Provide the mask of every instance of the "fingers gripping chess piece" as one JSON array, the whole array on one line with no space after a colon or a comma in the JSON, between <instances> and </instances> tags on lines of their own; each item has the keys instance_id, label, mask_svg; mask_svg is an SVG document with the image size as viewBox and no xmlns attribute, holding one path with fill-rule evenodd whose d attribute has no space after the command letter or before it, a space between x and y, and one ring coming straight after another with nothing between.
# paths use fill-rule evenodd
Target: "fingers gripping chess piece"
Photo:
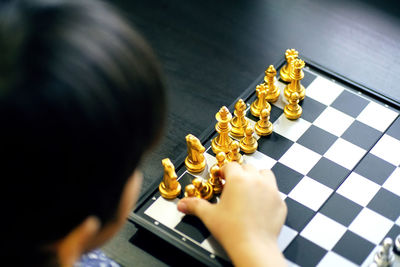
<instances>
[{"instance_id":1,"label":"fingers gripping chess piece","mask_svg":"<svg viewBox=\"0 0 400 267\"><path fill-rule=\"evenodd\" d=\"M187 147L188 151L188 155L185 159L185 165L189 172L196 173L203 171L204 170L206 165L206 161L203 153L205 152L205 147L201 144L200 140L193 135L189 133L186 137Z\"/></svg>"},{"instance_id":2,"label":"fingers gripping chess piece","mask_svg":"<svg viewBox=\"0 0 400 267\"><path fill-rule=\"evenodd\" d=\"M277 73L273 65L270 65L266 71L265 72L265 76L264 80L267 88L266 92L267 92L266 96L266 100L269 102L273 103L277 101L279 97L280 93L280 90L275 83Z\"/></svg>"},{"instance_id":3,"label":"fingers gripping chess piece","mask_svg":"<svg viewBox=\"0 0 400 267\"><path fill-rule=\"evenodd\" d=\"M299 95L297 92L293 92L290 96L288 102L289 100L289 104L287 104L284 108L284 113L287 118L293 120L297 119L301 116L302 112L302 107L298 104L299 102Z\"/></svg>"},{"instance_id":4,"label":"fingers gripping chess piece","mask_svg":"<svg viewBox=\"0 0 400 267\"><path fill-rule=\"evenodd\" d=\"M393 247L393 243L392 239L387 237L383 240L382 244L378 249L378 250L375 255L374 260L378 267L388 267L393 265L394 261Z\"/></svg>"},{"instance_id":5,"label":"fingers gripping chess piece","mask_svg":"<svg viewBox=\"0 0 400 267\"><path fill-rule=\"evenodd\" d=\"M249 154L253 153L257 150L258 146L258 144L257 140L254 136L253 134L254 132L252 128L251 127L247 127L245 131L245 137L243 137L240 141L240 148L244 153Z\"/></svg>"},{"instance_id":6,"label":"fingers gripping chess piece","mask_svg":"<svg viewBox=\"0 0 400 267\"><path fill-rule=\"evenodd\" d=\"M187 197L194 197L201 198L200 192L199 192L193 184L190 184L185 187L185 191L184 196Z\"/></svg>"},{"instance_id":7,"label":"fingers gripping chess piece","mask_svg":"<svg viewBox=\"0 0 400 267\"><path fill-rule=\"evenodd\" d=\"M294 92L298 92L300 101L304 99L305 97L305 89L303 85L302 86L300 82L304 77L304 73L302 69L304 68L305 64L306 63L302 60L300 59L296 59L291 62L292 71L290 74L291 79L291 83L286 86L284 90L284 94L286 99L289 101L290 94Z\"/></svg>"},{"instance_id":8,"label":"fingers gripping chess piece","mask_svg":"<svg viewBox=\"0 0 400 267\"><path fill-rule=\"evenodd\" d=\"M235 106L234 117L231 122L232 127L231 130L231 135L234 137L239 138L244 136L244 131L248 124L248 122L246 118L245 117L246 104L245 103L242 99L240 99L236 102Z\"/></svg>"},{"instance_id":9,"label":"fingers gripping chess piece","mask_svg":"<svg viewBox=\"0 0 400 267\"><path fill-rule=\"evenodd\" d=\"M210 183L205 182L202 178L196 177L198 178L193 179L192 183L196 189L199 193L201 198L208 200L212 198L213 194L213 188Z\"/></svg>"},{"instance_id":10,"label":"fingers gripping chess piece","mask_svg":"<svg viewBox=\"0 0 400 267\"><path fill-rule=\"evenodd\" d=\"M235 141L232 142L231 146L231 150L228 154L227 156L227 160L231 162L236 162L240 164L244 163L243 162L243 158L241 154L240 153L240 146L239 142L235 140Z\"/></svg>"},{"instance_id":11,"label":"fingers gripping chess piece","mask_svg":"<svg viewBox=\"0 0 400 267\"><path fill-rule=\"evenodd\" d=\"M232 116L227 107L223 106L215 116L218 122L217 123L215 127L216 130L218 134L212 141L212 142L211 146L214 153L216 154L222 151L226 153L229 152L230 147L232 140L229 134L231 128L230 123Z\"/></svg>"},{"instance_id":12,"label":"fingers gripping chess piece","mask_svg":"<svg viewBox=\"0 0 400 267\"><path fill-rule=\"evenodd\" d=\"M272 133L273 129L273 126L271 122L269 121L270 113L267 109L263 109L265 110L262 110L260 116L260 120L256 123L255 128L256 133L260 136L266 136Z\"/></svg>"},{"instance_id":13,"label":"fingers gripping chess piece","mask_svg":"<svg viewBox=\"0 0 400 267\"><path fill-rule=\"evenodd\" d=\"M181 186L179 182L177 180L177 176L175 172L175 168L169 158L166 158L162 160L162 164L164 168L164 175L163 180L160 184L159 187L159 191L162 197L166 198L167 199L173 199L177 197L181 192Z\"/></svg>"},{"instance_id":14,"label":"fingers gripping chess piece","mask_svg":"<svg viewBox=\"0 0 400 267\"><path fill-rule=\"evenodd\" d=\"M267 101L266 99L267 91L267 87L263 84L259 84L261 85L257 85L256 90L257 99L251 104L250 109L252 115L259 118L261 110L266 109L271 110L271 106L270 105Z\"/></svg>"},{"instance_id":15,"label":"fingers gripping chess piece","mask_svg":"<svg viewBox=\"0 0 400 267\"><path fill-rule=\"evenodd\" d=\"M285 51L285 56L287 64L283 67L280 70L280 77L283 81L287 82L291 82L290 74L291 72L291 63L293 60L298 58L299 52L294 49L289 49Z\"/></svg>"},{"instance_id":16,"label":"fingers gripping chess piece","mask_svg":"<svg viewBox=\"0 0 400 267\"><path fill-rule=\"evenodd\" d=\"M221 179L221 175L220 168L218 165L215 165L210 168L210 176L208 180L208 183L212 186L214 194L219 194L221 193L223 188L223 184Z\"/></svg>"}]
</instances>

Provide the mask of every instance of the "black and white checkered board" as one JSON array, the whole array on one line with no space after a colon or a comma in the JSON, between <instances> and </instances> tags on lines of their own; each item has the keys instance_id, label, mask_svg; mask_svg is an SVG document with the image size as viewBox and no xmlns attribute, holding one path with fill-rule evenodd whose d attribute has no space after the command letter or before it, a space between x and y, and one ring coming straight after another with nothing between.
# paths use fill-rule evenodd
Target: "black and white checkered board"
<instances>
[{"instance_id":1,"label":"black and white checkered board","mask_svg":"<svg viewBox=\"0 0 400 267\"><path fill-rule=\"evenodd\" d=\"M244 155L244 162L252 164L261 169L272 169L276 176L281 196L286 202L288 209L288 216L279 238L278 242L290 266L346 266L369 265L378 244L387 236L394 238L400 233L400 126L399 111L351 89L346 84L332 80L315 68L307 68L302 84L306 87L306 97L302 104L303 110L302 117L295 121L287 120L283 113L284 102L282 97L272 105L271 117L274 127L274 131L271 136L260 138L258 151L251 155ZM155 189L140 204L131 217L134 222L144 227L209 265L223 265L230 261L223 250L198 219L178 212L176 206L178 199L170 201L163 199ZM183 189L195 177L186 171L182 163L177 171ZM212 166L216 161L209 145L211 137L204 142L208 149L206 155L208 167ZM247 116L253 125L257 120L248 111ZM255 98L253 93L246 100L248 107ZM199 176L208 179L208 168ZM276 81L282 92L286 84Z\"/></svg>"}]
</instances>

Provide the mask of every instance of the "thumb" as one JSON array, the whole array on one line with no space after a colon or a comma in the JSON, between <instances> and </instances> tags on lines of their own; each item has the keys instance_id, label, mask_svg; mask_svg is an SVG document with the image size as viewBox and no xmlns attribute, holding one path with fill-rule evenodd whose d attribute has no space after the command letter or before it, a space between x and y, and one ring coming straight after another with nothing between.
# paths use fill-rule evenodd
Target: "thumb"
<instances>
[{"instance_id":1,"label":"thumb","mask_svg":"<svg viewBox=\"0 0 400 267\"><path fill-rule=\"evenodd\" d=\"M206 218L212 211L214 207L214 205L213 205L206 200L198 198L192 197L188 198L185 198L181 199L178 203L178 210L183 213L196 216L203 220L203 218Z\"/></svg>"}]
</instances>

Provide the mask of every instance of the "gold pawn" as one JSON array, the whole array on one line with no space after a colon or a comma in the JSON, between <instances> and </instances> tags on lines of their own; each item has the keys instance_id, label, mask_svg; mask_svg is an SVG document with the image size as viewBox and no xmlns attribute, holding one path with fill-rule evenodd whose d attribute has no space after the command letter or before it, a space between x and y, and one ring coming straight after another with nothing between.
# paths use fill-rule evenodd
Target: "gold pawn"
<instances>
[{"instance_id":1,"label":"gold pawn","mask_svg":"<svg viewBox=\"0 0 400 267\"><path fill-rule=\"evenodd\" d=\"M185 165L189 172L196 173L203 171L205 169L206 165L206 161L203 153L205 152L205 147L203 146L198 138L191 134L189 134L185 138L187 143L188 155L185 159Z\"/></svg>"},{"instance_id":2,"label":"gold pawn","mask_svg":"<svg viewBox=\"0 0 400 267\"><path fill-rule=\"evenodd\" d=\"M239 138L244 136L244 131L248 124L248 121L245 117L246 104L245 103L242 99L240 99L236 102L235 106L234 117L231 122L232 127L231 130L231 135L234 137Z\"/></svg>"},{"instance_id":3,"label":"gold pawn","mask_svg":"<svg viewBox=\"0 0 400 267\"><path fill-rule=\"evenodd\" d=\"M219 166L217 167L222 168L226 163L227 165L228 161L226 158L226 153L222 152L219 152L216 156L216 158L217 162L212 166Z\"/></svg>"},{"instance_id":4,"label":"gold pawn","mask_svg":"<svg viewBox=\"0 0 400 267\"><path fill-rule=\"evenodd\" d=\"M277 73L273 65L270 65L266 71L265 70L265 75L264 80L267 88L266 91L267 92L266 99L269 102L273 103L277 101L279 97L280 93L280 89L276 86L275 82Z\"/></svg>"},{"instance_id":5,"label":"gold pawn","mask_svg":"<svg viewBox=\"0 0 400 267\"><path fill-rule=\"evenodd\" d=\"M256 133L260 136L266 136L272 133L273 129L273 125L272 124L269 120L270 116L270 112L266 109L264 109L263 111L262 109L260 116L260 120L256 123L255 128Z\"/></svg>"},{"instance_id":6,"label":"gold pawn","mask_svg":"<svg viewBox=\"0 0 400 267\"><path fill-rule=\"evenodd\" d=\"M245 137L243 137L240 141L240 147L243 152L247 154L249 154L253 153L257 150L258 146L258 144L257 140L254 136L253 134L254 132L252 128L251 127L247 127L245 131Z\"/></svg>"},{"instance_id":7,"label":"gold pawn","mask_svg":"<svg viewBox=\"0 0 400 267\"><path fill-rule=\"evenodd\" d=\"M259 117L261 110L266 109L267 109L270 111L271 111L271 107L269 103L268 103L266 99L267 91L266 92L267 89L265 85L263 84L259 84L261 85L257 85L256 90L257 99L251 104L250 109L252 115L256 117Z\"/></svg>"},{"instance_id":8,"label":"gold pawn","mask_svg":"<svg viewBox=\"0 0 400 267\"><path fill-rule=\"evenodd\" d=\"M213 190L212 186L208 183L203 181L203 179L198 177L194 179L193 179L192 183L200 194L201 198L208 200L212 198L213 194Z\"/></svg>"},{"instance_id":9,"label":"gold pawn","mask_svg":"<svg viewBox=\"0 0 400 267\"><path fill-rule=\"evenodd\" d=\"M184 196L187 197L194 197L201 198L200 192L199 192L193 184L190 184L185 187L185 191Z\"/></svg>"},{"instance_id":10,"label":"gold pawn","mask_svg":"<svg viewBox=\"0 0 400 267\"><path fill-rule=\"evenodd\" d=\"M300 59L296 59L292 61L292 71L290 75L292 79L291 83L286 86L284 90L284 94L287 101L289 101L290 96L293 92L297 92L299 95L299 99L300 101L304 99L305 97L305 89L303 85L302 86L300 82L304 77L304 73L302 69L304 68L305 64L306 63L302 60Z\"/></svg>"},{"instance_id":11,"label":"gold pawn","mask_svg":"<svg viewBox=\"0 0 400 267\"><path fill-rule=\"evenodd\" d=\"M215 127L215 128L218 133L218 137L217 135L212 141L212 149L215 154L216 154L222 151L226 153L229 152L232 140L229 134L231 128L230 123L232 116L227 107L223 106L215 116L217 121L218 121Z\"/></svg>"},{"instance_id":12,"label":"gold pawn","mask_svg":"<svg viewBox=\"0 0 400 267\"><path fill-rule=\"evenodd\" d=\"M244 163L243 162L243 158L241 154L240 153L240 146L239 142L235 140L235 141L232 142L231 146L231 150L228 154L227 156L227 160L231 162L236 162L240 164Z\"/></svg>"},{"instance_id":13,"label":"gold pawn","mask_svg":"<svg viewBox=\"0 0 400 267\"><path fill-rule=\"evenodd\" d=\"M302 112L302 107L298 104L299 102L299 95L297 92L293 92L290 96L289 100L289 104L287 104L284 108L284 113L287 118L292 120L296 120L297 119L301 116Z\"/></svg>"},{"instance_id":14,"label":"gold pawn","mask_svg":"<svg viewBox=\"0 0 400 267\"><path fill-rule=\"evenodd\" d=\"M283 81L287 82L291 82L291 79L290 74L292 70L291 69L291 63L293 60L298 58L299 52L294 49L287 49L285 53L286 62L287 62L285 66L280 69L280 77Z\"/></svg>"},{"instance_id":15,"label":"gold pawn","mask_svg":"<svg viewBox=\"0 0 400 267\"><path fill-rule=\"evenodd\" d=\"M160 184L159 187L159 191L162 197L166 199L173 199L177 197L181 192L181 186L179 182L177 180L177 176L176 174L174 165L172 163L169 158L166 158L162 160L162 164L164 168L164 175L163 180Z\"/></svg>"},{"instance_id":16,"label":"gold pawn","mask_svg":"<svg viewBox=\"0 0 400 267\"><path fill-rule=\"evenodd\" d=\"M212 186L214 194L219 194L221 193L223 188L223 184L221 178L220 167L217 165L215 165L210 168L210 176L208 180L208 183Z\"/></svg>"}]
</instances>

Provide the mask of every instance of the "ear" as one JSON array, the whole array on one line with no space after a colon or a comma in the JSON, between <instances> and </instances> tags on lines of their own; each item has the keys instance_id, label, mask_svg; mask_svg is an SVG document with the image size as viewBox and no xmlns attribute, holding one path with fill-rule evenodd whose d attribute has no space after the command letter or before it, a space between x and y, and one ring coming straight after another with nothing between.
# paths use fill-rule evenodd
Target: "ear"
<instances>
[{"instance_id":1,"label":"ear","mask_svg":"<svg viewBox=\"0 0 400 267\"><path fill-rule=\"evenodd\" d=\"M78 226L75 228L65 237L56 244L56 250L59 261L61 266L73 266L74 264L80 257L85 251L87 246L92 240L96 236L100 229L100 222L98 218L93 216L89 216Z\"/></svg>"}]
</instances>

